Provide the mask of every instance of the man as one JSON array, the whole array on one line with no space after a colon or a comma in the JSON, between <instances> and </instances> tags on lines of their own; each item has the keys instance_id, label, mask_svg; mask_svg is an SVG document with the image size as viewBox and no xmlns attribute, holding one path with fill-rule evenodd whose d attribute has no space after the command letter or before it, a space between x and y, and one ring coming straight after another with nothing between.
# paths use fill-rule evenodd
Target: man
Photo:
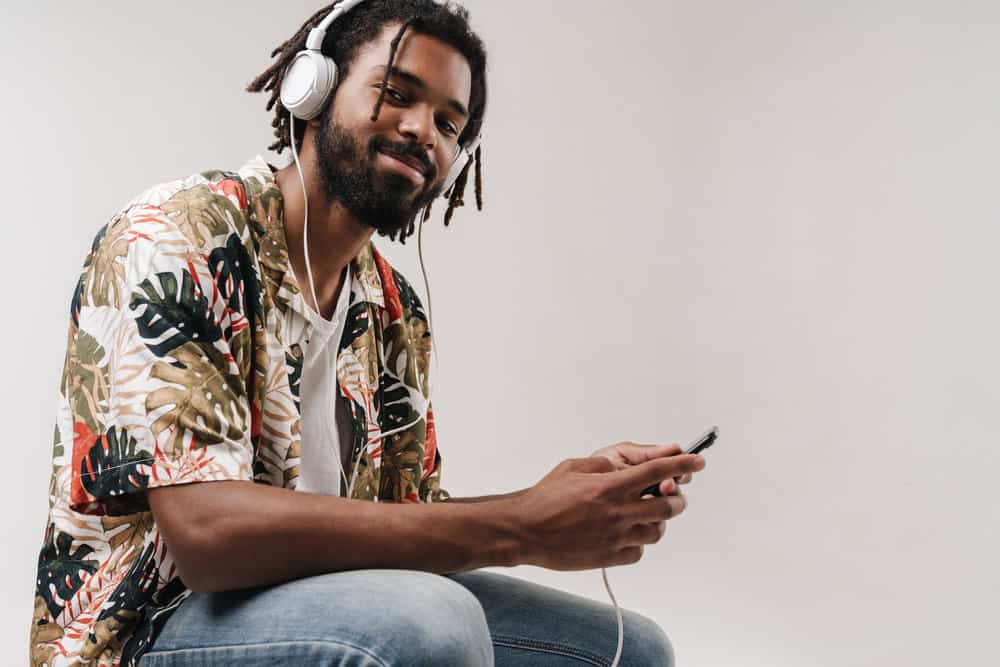
<instances>
[{"instance_id":1,"label":"man","mask_svg":"<svg viewBox=\"0 0 1000 667\"><path fill-rule=\"evenodd\" d=\"M584 458L564 461L530 489L502 496L458 500L440 488L441 463L425 381L431 352L427 317L412 287L376 252L372 233L404 239L441 188L459 146L478 134L485 105L485 53L463 10L428 0L369 0L336 21L322 47L340 65L340 81L320 117L296 123L280 103L275 106L276 149L296 148L303 168L274 169L257 157L237 172L209 172L155 187L129 204L98 234L74 295L56 435L49 520L41 553L30 647L32 665L352 664L367 665L611 664L618 632L614 608L478 568L530 564L561 571L634 563L687 503L677 488L705 463L673 446L613 445ZM638 614L625 611L622 665L669 665L673 653L660 627ZM277 63L249 87L278 92L290 61L331 8L327 6L275 52ZM448 217L461 202L471 162L450 190ZM659 483L662 497L640 497L643 488Z\"/></svg>"}]
</instances>

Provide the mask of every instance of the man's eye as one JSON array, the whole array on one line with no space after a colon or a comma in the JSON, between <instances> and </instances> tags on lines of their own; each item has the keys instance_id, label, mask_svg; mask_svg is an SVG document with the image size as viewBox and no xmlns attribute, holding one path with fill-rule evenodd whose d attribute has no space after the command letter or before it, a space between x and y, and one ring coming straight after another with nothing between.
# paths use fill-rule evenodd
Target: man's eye
<instances>
[{"instance_id":1,"label":"man's eye","mask_svg":"<svg viewBox=\"0 0 1000 667\"><path fill-rule=\"evenodd\" d=\"M454 125L446 121L442 121L440 124L443 129L450 134L458 134L457 130Z\"/></svg>"},{"instance_id":2,"label":"man's eye","mask_svg":"<svg viewBox=\"0 0 1000 667\"><path fill-rule=\"evenodd\" d=\"M392 88L387 88L387 95L391 97L395 100L402 103L406 103L406 98L398 91Z\"/></svg>"}]
</instances>

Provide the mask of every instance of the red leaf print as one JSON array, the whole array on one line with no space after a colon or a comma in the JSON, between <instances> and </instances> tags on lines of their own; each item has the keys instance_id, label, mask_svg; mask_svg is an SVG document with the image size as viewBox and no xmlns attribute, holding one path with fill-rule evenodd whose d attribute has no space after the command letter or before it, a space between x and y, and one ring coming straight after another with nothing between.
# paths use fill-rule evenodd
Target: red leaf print
<instances>
[{"instance_id":1,"label":"red leaf print","mask_svg":"<svg viewBox=\"0 0 1000 667\"><path fill-rule=\"evenodd\" d=\"M393 274L393 269L379 253L372 248L372 253L379 275L385 299L385 304L390 316L390 323L399 320L402 316L402 307L399 294Z\"/></svg>"},{"instance_id":2,"label":"red leaf print","mask_svg":"<svg viewBox=\"0 0 1000 667\"><path fill-rule=\"evenodd\" d=\"M437 446L436 441L436 432L434 420L433 410L429 407L427 412L425 444L423 465L425 473L425 477L433 473L435 469L435 462Z\"/></svg>"},{"instance_id":3,"label":"red leaf print","mask_svg":"<svg viewBox=\"0 0 1000 667\"><path fill-rule=\"evenodd\" d=\"M88 453L95 443L97 438L88 425L82 422L75 422L72 461L71 503L75 505L89 503L93 500L82 486L81 477L85 472L80 468L86 459Z\"/></svg>"},{"instance_id":4,"label":"red leaf print","mask_svg":"<svg viewBox=\"0 0 1000 667\"><path fill-rule=\"evenodd\" d=\"M246 209L247 205L247 199L245 190L238 182L228 179L210 184L209 187L212 191L218 194L223 194L230 198L235 198L238 204L241 209Z\"/></svg>"}]
</instances>

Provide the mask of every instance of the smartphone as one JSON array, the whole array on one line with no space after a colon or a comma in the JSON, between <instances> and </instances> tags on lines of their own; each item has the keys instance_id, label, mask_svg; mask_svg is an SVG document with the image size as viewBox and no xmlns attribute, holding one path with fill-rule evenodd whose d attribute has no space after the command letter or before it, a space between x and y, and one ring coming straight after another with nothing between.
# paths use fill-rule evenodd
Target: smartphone
<instances>
[{"instance_id":1,"label":"smartphone","mask_svg":"<svg viewBox=\"0 0 1000 667\"><path fill-rule=\"evenodd\" d=\"M713 426L701 436L692 442L684 452L686 454L699 454L713 444L719 435L719 430L717 426ZM659 489L659 482L643 490L640 496L650 495L661 496Z\"/></svg>"}]
</instances>

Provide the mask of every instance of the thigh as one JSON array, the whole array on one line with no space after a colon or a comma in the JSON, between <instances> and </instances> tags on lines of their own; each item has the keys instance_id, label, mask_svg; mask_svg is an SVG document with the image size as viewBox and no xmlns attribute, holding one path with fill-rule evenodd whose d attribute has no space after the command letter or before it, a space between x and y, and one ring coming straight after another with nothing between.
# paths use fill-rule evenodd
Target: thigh
<instances>
[{"instance_id":1,"label":"thigh","mask_svg":"<svg viewBox=\"0 0 1000 667\"><path fill-rule=\"evenodd\" d=\"M384 667L434 665L493 665L492 645L483 609L471 592L446 577L422 572L402 570L357 570L305 578L271 587L221 593L193 594L172 613L141 663L142 667L188 667L198 665L320 665L360 667Z\"/></svg>"},{"instance_id":2,"label":"thigh","mask_svg":"<svg viewBox=\"0 0 1000 667\"><path fill-rule=\"evenodd\" d=\"M505 575L477 570L448 576L467 588L479 601L485 611L494 647L495 663L498 667L528 666L547 667L577 667L581 665L610 666L616 652L618 637L617 617L613 606ZM674 664L672 647L663 630L653 621L635 612L622 609L624 632L623 648L619 667L662 667Z\"/></svg>"}]
</instances>

